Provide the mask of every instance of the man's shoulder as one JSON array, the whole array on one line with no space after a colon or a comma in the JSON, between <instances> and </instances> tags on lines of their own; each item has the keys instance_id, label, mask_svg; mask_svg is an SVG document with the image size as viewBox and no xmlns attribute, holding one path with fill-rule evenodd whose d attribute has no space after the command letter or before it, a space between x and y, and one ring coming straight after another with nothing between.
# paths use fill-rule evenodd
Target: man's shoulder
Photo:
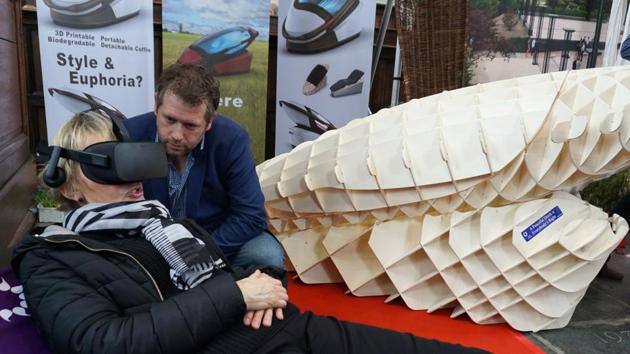
<instances>
[{"instance_id":1,"label":"man's shoulder","mask_svg":"<svg viewBox=\"0 0 630 354\"><path fill-rule=\"evenodd\" d=\"M246 131L243 127L233 120L222 115L217 114L212 124L212 128L208 131L221 137L221 139L233 139L239 137L249 137Z\"/></svg>"},{"instance_id":2,"label":"man's shoulder","mask_svg":"<svg viewBox=\"0 0 630 354\"><path fill-rule=\"evenodd\" d=\"M628 60L630 60L630 36L628 36L623 42L620 49L620 55L623 59Z\"/></svg>"},{"instance_id":3,"label":"man's shoulder","mask_svg":"<svg viewBox=\"0 0 630 354\"><path fill-rule=\"evenodd\" d=\"M150 139L154 139L156 127L155 119L156 119L154 112L147 112L147 113L132 117L124 120L124 124L131 136L133 140L143 139L146 138Z\"/></svg>"},{"instance_id":4,"label":"man's shoulder","mask_svg":"<svg viewBox=\"0 0 630 354\"><path fill-rule=\"evenodd\" d=\"M154 122L156 118L155 113L153 112L149 112L126 119L124 121L126 125L135 126L143 124L147 124L151 123L155 124Z\"/></svg>"},{"instance_id":5,"label":"man's shoulder","mask_svg":"<svg viewBox=\"0 0 630 354\"><path fill-rule=\"evenodd\" d=\"M220 114L218 114L213 122L213 126L217 125L216 126L231 130L245 132L245 129L238 123L230 118L227 117Z\"/></svg>"}]
</instances>

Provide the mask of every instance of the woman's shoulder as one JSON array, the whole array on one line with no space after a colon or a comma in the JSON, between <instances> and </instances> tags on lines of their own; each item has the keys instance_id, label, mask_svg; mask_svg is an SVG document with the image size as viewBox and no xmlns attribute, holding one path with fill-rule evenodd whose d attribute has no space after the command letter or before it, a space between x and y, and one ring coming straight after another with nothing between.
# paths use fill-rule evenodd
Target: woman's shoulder
<instances>
[{"instance_id":1,"label":"woman's shoulder","mask_svg":"<svg viewBox=\"0 0 630 354\"><path fill-rule=\"evenodd\" d=\"M50 225L41 232L36 229L30 231L23 235L21 239L13 250L11 263L15 271L19 274L20 265L21 265L25 258L33 259L50 258L50 252L53 251L52 244L45 240L45 236L62 235L68 235L73 233L69 230L57 225Z\"/></svg>"},{"instance_id":2,"label":"woman's shoulder","mask_svg":"<svg viewBox=\"0 0 630 354\"><path fill-rule=\"evenodd\" d=\"M42 250L46 249L46 244L41 241L40 234L35 230L31 230L22 236L22 237L13 250L12 257L12 263L18 262L26 255L30 253L35 250Z\"/></svg>"},{"instance_id":3,"label":"woman's shoulder","mask_svg":"<svg viewBox=\"0 0 630 354\"><path fill-rule=\"evenodd\" d=\"M24 274L36 271L41 264L49 262L54 262L62 264L68 267L72 267L82 263L94 256L94 252L91 252L88 247L81 245L81 236L75 233L70 230L57 225L52 225L47 227L42 231L34 230L25 234L13 250L11 264L14 270L18 274Z\"/></svg>"}]
</instances>

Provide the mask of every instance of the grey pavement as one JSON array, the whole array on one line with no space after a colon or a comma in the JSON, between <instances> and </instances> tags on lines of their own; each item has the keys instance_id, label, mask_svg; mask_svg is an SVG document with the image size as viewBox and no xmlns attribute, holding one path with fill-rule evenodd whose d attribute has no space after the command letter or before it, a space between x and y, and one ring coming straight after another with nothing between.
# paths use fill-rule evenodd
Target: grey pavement
<instances>
[{"instance_id":1,"label":"grey pavement","mask_svg":"<svg viewBox=\"0 0 630 354\"><path fill-rule=\"evenodd\" d=\"M611 268L624 274L624 279L620 281L596 278L579 304L568 326L562 329L543 331L525 335L547 353L559 354L570 353L592 354L599 353L630 353L630 258L622 254L614 253L609 264Z\"/></svg>"}]
</instances>

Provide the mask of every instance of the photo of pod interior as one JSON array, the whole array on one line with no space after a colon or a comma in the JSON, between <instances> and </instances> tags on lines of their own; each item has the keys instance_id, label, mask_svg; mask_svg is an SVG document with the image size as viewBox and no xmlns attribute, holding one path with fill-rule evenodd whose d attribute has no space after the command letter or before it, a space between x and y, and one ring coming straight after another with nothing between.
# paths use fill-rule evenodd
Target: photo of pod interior
<instances>
[{"instance_id":1,"label":"photo of pod interior","mask_svg":"<svg viewBox=\"0 0 630 354\"><path fill-rule=\"evenodd\" d=\"M43 0L45 4L49 7L52 20L57 25L75 28L99 28L122 22L139 14L141 5L140 0Z\"/></svg>"},{"instance_id":2,"label":"photo of pod interior","mask_svg":"<svg viewBox=\"0 0 630 354\"><path fill-rule=\"evenodd\" d=\"M126 119L125 115L115 107L102 99L93 95L68 88L61 89L55 88L49 88L48 91L51 96L66 109L74 114L89 111L95 111L103 115L112 119L113 127L114 131L121 141L130 141L129 134L122 124L122 120Z\"/></svg>"},{"instance_id":3,"label":"photo of pod interior","mask_svg":"<svg viewBox=\"0 0 630 354\"><path fill-rule=\"evenodd\" d=\"M236 26L210 34L192 43L181 55L177 62L184 64L197 64L202 65L213 72L216 75L227 75L250 72L253 54L245 49L256 39L259 33L254 29L250 27Z\"/></svg>"},{"instance_id":4,"label":"photo of pod interior","mask_svg":"<svg viewBox=\"0 0 630 354\"><path fill-rule=\"evenodd\" d=\"M282 33L286 41L286 47L289 52L312 54L325 51L342 45L358 37L361 31L361 24L360 11L361 4L359 0L295 0L291 6L282 26Z\"/></svg>"},{"instance_id":5,"label":"photo of pod interior","mask_svg":"<svg viewBox=\"0 0 630 354\"><path fill-rule=\"evenodd\" d=\"M289 128L290 142L291 146L294 147L306 141L314 140L327 131L336 129L336 127L319 113L307 106L290 101L279 100L279 103L283 110L290 120L294 122L296 125Z\"/></svg>"}]
</instances>

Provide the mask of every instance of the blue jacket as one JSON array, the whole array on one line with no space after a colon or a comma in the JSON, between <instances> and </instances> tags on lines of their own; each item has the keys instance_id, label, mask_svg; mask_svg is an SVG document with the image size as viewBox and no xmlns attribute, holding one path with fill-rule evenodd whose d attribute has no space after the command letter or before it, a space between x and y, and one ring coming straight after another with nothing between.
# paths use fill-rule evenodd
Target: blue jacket
<instances>
[{"instance_id":1,"label":"blue jacket","mask_svg":"<svg viewBox=\"0 0 630 354\"><path fill-rule=\"evenodd\" d=\"M220 115L217 115L210 130L205 133L205 141L203 150L198 145L193 152L195 162L186 181L187 192L186 209L187 217L193 219L211 234L217 243L228 256L232 255L245 243L267 229L264 207L264 199L255 170L255 164L249 148L249 138L247 132L236 123ZM133 141L155 141L157 128L154 113L150 112L124 121ZM143 181L143 186L146 199L156 199L170 208L167 177Z\"/></svg>"},{"instance_id":2,"label":"blue jacket","mask_svg":"<svg viewBox=\"0 0 630 354\"><path fill-rule=\"evenodd\" d=\"M621 46L620 51L620 55L623 59L628 60L630 60L630 36L628 36L624 41Z\"/></svg>"}]
</instances>

